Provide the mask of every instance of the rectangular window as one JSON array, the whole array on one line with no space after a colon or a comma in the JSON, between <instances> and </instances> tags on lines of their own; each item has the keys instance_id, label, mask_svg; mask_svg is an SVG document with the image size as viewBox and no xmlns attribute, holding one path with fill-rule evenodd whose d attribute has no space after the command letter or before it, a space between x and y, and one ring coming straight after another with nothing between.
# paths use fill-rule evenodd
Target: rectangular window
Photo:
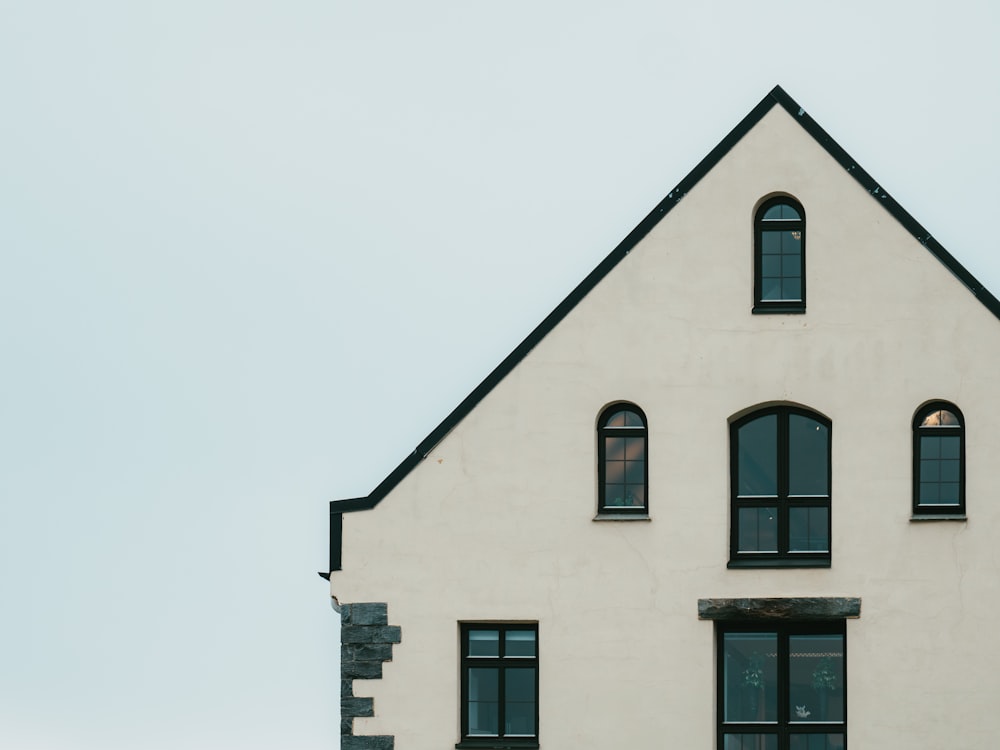
<instances>
[{"instance_id":1,"label":"rectangular window","mask_svg":"<svg viewBox=\"0 0 1000 750\"><path fill-rule=\"evenodd\" d=\"M846 744L846 659L844 622L818 623L720 623L718 629L718 749L723 750L842 750Z\"/></svg>"},{"instance_id":2,"label":"rectangular window","mask_svg":"<svg viewBox=\"0 0 1000 750\"><path fill-rule=\"evenodd\" d=\"M455 746L459 748L538 748L538 624L475 624L461 625L461 692L462 740Z\"/></svg>"}]
</instances>

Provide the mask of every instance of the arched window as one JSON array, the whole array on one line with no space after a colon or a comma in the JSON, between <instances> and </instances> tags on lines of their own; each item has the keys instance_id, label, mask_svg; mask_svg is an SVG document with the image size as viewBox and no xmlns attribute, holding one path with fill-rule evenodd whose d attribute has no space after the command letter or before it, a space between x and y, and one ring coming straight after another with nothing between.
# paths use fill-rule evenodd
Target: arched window
<instances>
[{"instance_id":1,"label":"arched window","mask_svg":"<svg viewBox=\"0 0 1000 750\"><path fill-rule=\"evenodd\" d=\"M648 483L647 428L645 416L639 408L631 404L618 403L608 408L601 414L598 423L598 434L599 514L633 514L646 515L648 511L647 487Z\"/></svg>"},{"instance_id":2,"label":"arched window","mask_svg":"<svg viewBox=\"0 0 1000 750\"><path fill-rule=\"evenodd\" d=\"M805 249L805 215L801 205L790 197L780 196L765 201L757 211L754 224L755 239L754 258L755 275L753 313L804 313L806 304Z\"/></svg>"},{"instance_id":3,"label":"arched window","mask_svg":"<svg viewBox=\"0 0 1000 750\"><path fill-rule=\"evenodd\" d=\"M781 566L824 567L830 565L831 457L831 423L819 414L796 407L778 406L756 411L732 423L730 427L731 451L731 548L730 567Z\"/></svg>"},{"instance_id":4,"label":"arched window","mask_svg":"<svg viewBox=\"0 0 1000 750\"><path fill-rule=\"evenodd\" d=\"M964 419L958 408L949 402L936 401L926 405L917 411L913 423L913 515L965 515L965 460Z\"/></svg>"}]
</instances>

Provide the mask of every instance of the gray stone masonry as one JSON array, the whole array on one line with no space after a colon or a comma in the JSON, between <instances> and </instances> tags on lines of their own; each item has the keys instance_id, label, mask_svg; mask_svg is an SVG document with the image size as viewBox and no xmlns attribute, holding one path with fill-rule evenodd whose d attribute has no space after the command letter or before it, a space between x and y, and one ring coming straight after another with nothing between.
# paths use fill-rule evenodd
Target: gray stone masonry
<instances>
[{"instance_id":1,"label":"gray stone masonry","mask_svg":"<svg viewBox=\"0 0 1000 750\"><path fill-rule=\"evenodd\" d=\"M394 750L394 738L391 736L342 736L341 746L341 750Z\"/></svg>"},{"instance_id":2,"label":"gray stone masonry","mask_svg":"<svg viewBox=\"0 0 1000 750\"><path fill-rule=\"evenodd\" d=\"M374 717L374 702L372 698L356 697L353 691L353 679L380 679L382 675L382 663L392 659L392 646L401 642L401 628L388 625L387 603L341 604L341 750L394 750L394 736L354 736L353 731L353 721L355 717Z\"/></svg>"},{"instance_id":3,"label":"gray stone masonry","mask_svg":"<svg viewBox=\"0 0 1000 750\"><path fill-rule=\"evenodd\" d=\"M698 615L700 619L717 620L741 620L754 619L763 620L795 618L813 620L831 620L860 617L861 599L854 597L799 597L797 598L723 598L698 600Z\"/></svg>"}]
</instances>

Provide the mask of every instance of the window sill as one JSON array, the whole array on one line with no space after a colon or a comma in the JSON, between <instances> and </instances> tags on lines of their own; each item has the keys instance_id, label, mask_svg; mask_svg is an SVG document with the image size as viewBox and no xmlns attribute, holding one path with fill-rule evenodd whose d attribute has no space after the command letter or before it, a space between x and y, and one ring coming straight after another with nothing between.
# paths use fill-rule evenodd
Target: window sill
<instances>
[{"instance_id":1,"label":"window sill","mask_svg":"<svg viewBox=\"0 0 1000 750\"><path fill-rule=\"evenodd\" d=\"M603 512L596 515L592 520L597 521L650 521L651 519L647 513L625 513Z\"/></svg>"},{"instance_id":2,"label":"window sill","mask_svg":"<svg viewBox=\"0 0 1000 750\"><path fill-rule=\"evenodd\" d=\"M757 304L752 309L752 314L804 314L806 309L804 304L785 304L763 305Z\"/></svg>"},{"instance_id":3,"label":"window sill","mask_svg":"<svg viewBox=\"0 0 1000 750\"><path fill-rule=\"evenodd\" d=\"M731 569L745 568L749 569L772 568L831 568L831 562L829 558L822 559L812 558L804 559L774 558L766 559L746 559L730 560L726 566Z\"/></svg>"},{"instance_id":4,"label":"window sill","mask_svg":"<svg viewBox=\"0 0 1000 750\"><path fill-rule=\"evenodd\" d=\"M470 749L491 750L525 750L540 747L537 738L527 738L519 739L511 738L507 739L501 738L483 738L481 739L470 739L462 740L454 746L460 750Z\"/></svg>"},{"instance_id":5,"label":"window sill","mask_svg":"<svg viewBox=\"0 0 1000 750\"><path fill-rule=\"evenodd\" d=\"M967 515L959 513L927 513L925 514L916 514L911 516L910 521L913 522L940 521L954 521L967 522Z\"/></svg>"}]
</instances>

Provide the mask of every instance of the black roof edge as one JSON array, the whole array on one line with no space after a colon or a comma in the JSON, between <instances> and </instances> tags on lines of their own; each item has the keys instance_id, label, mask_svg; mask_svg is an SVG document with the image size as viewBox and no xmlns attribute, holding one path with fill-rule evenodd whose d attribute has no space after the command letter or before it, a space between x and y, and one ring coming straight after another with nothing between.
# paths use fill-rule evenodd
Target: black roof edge
<instances>
[{"instance_id":1,"label":"black roof edge","mask_svg":"<svg viewBox=\"0 0 1000 750\"><path fill-rule=\"evenodd\" d=\"M866 171L814 120L781 87L777 85L770 94L830 155L920 243L926 247L996 317L1000 320L1000 301L949 252Z\"/></svg>"},{"instance_id":2,"label":"black roof edge","mask_svg":"<svg viewBox=\"0 0 1000 750\"><path fill-rule=\"evenodd\" d=\"M874 179L814 120L779 86L775 86L657 205L497 367L367 496L329 501L331 515L373 508L418 465L454 427L477 406L490 391L514 369L527 355L652 229L776 104L784 109L875 199L936 257L1000 320L1000 301L966 269Z\"/></svg>"}]
</instances>

